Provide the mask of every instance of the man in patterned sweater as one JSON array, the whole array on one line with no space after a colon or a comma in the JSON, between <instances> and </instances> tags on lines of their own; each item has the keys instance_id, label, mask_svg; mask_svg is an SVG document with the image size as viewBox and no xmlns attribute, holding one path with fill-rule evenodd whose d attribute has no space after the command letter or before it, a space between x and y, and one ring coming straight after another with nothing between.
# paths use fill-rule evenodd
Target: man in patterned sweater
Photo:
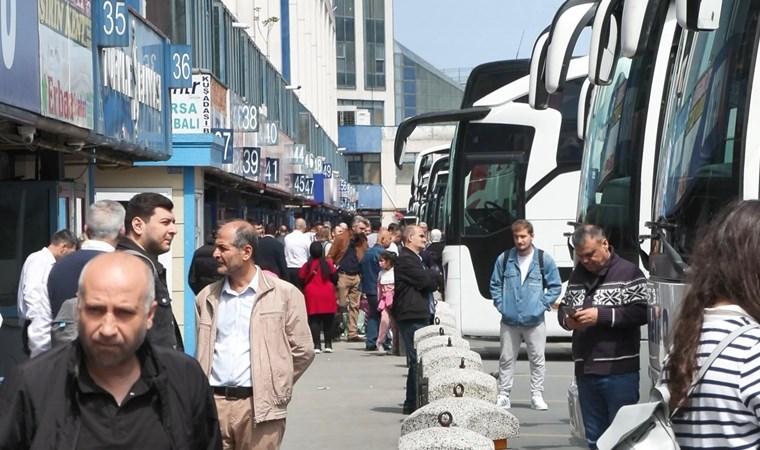
<instances>
[{"instance_id":1,"label":"man in patterned sweater","mask_svg":"<svg viewBox=\"0 0 760 450\"><path fill-rule=\"evenodd\" d=\"M570 276L566 292L558 312L559 324L564 328L573 331L572 348L581 411L589 448L595 449L597 440L609 426L616 413L622 406L637 403L639 398L639 356L640 326L647 323L647 303L649 292L645 276L638 267L616 255L608 242L602 229L594 225L585 225L576 229L572 237L578 262Z\"/></svg>"}]
</instances>

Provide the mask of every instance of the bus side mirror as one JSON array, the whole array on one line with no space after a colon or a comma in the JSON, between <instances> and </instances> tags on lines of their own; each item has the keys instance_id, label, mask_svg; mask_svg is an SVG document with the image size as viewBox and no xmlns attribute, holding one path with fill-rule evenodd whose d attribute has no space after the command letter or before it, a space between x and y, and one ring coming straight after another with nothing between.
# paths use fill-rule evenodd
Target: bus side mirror
<instances>
[{"instance_id":1,"label":"bus side mirror","mask_svg":"<svg viewBox=\"0 0 760 450\"><path fill-rule=\"evenodd\" d=\"M679 25L686 30L695 31L710 31L715 30L719 27L722 4L722 0L676 0L676 14Z\"/></svg>"}]
</instances>

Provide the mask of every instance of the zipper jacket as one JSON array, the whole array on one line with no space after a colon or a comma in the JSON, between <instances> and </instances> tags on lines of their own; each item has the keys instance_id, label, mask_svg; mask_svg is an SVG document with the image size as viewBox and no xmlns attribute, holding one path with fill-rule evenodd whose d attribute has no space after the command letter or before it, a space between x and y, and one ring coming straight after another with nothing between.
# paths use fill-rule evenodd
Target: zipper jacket
<instances>
[{"instance_id":1,"label":"zipper jacket","mask_svg":"<svg viewBox=\"0 0 760 450\"><path fill-rule=\"evenodd\" d=\"M288 282L273 278L261 271L259 275L259 285L256 291L256 301L250 319L250 363L253 386L252 406L254 423L285 418L287 405L291 399L294 384L310 365L315 356L313 342L308 324L304 297L298 289ZM195 297L196 329L196 357L206 375L210 376L212 367L217 328L217 315L219 300L225 280L221 279L205 288Z\"/></svg>"}]
</instances>

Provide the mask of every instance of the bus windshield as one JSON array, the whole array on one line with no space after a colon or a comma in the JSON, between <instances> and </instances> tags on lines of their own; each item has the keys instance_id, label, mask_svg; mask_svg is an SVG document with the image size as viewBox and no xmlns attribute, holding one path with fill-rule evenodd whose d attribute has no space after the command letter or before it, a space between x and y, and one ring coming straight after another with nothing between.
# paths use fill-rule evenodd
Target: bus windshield
<instances>
[{"instance_id":1,"label":"bus windshield","mask_svg":"<svg viewBox=\"0 0 760 450\"><path fill-rule=\"evenodd\" d=\"M692 33L683 40L677 54L665 119L654 197L653 214L656 219L667 231L665 238L687 263L699 232L726 203L739 197L741 192L741 162L744 150L743 131L746 121L749 79L755 50L755 37L752 25L757 22L758 9L751 7L752 2L735 1L723 6L720 27L714 32Z\"/></svg>"},{"instance_id":2,"label":"bus windshield","mask_svg":"<svg viewBox=\"0 0 760 450\"><path fill-rule=\"evenodd\" d=\"M513 221L524 214L524 189L526 167L535 130L531 127L501 124L470 123L467 128L464 143L467 149L464 153L463 164L457 172L460 177L459 189L463 189L463 209L461 227L463 236L489 235L510 227Z\"/></svg>"}]
</instances>

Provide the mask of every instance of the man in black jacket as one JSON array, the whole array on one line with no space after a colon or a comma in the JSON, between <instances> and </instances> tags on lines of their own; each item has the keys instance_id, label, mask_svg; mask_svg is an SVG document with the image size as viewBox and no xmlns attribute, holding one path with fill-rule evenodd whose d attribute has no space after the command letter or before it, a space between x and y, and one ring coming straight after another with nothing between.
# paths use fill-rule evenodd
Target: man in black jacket
<instances>
[{"instance_id":1,"label":"man in black jacket","mask_svg":"<svg viewBox=\"0 0 760 450\"><path fill-rule=\"evenodd\" d=\"M585 225L576 229L572 237L578 263L571 273L565 295L558 312L559 324L564 328L573 331L572 349L579 399L586 439L590 448L596 448L596 441L610 425L611 421L622 406L637 403L639 399L639 370L640 326L647 324L647 306L650 293L645 276L637 266L615 254L602 229L595 225Z\"/></svg>"},{"instance_id":2,"label":"man in black jacket","mask_svg":"<svg viewBox=\"0 0 760 450\"><path fill-rule=\"evenodd\" d=\"M188 275L188 283L195 295L208 285L224 277L218 273L218 264L213 255L215 248L215 233L211 232L206 237L204 245L199 248L194 252Z\"/></svg>"},{"instance_id":3,"label":"man in black jacket","mask_svg":"<svg viewBox=\"0 0 760 450\"><path fill-rule=\"evenodd\" d=\"M147 192L135 195L128 203L126 210L125 224L126 236L120 240L117 246L117 251L126 251L141 257L154 272L155 282L155 299L157 306L152 328L148 331L147 340L153 344L167 346L181 351L184 349L179 327L173 314L170 294L166 281L166 271L164 267L158 260L158 256L169 251L173 239L177 232L172 201L160 194Z\"/></svg>"},{"instance_id":4,"label":"man in black jacket","mask_svg":"<svg viewBox=\"0 0 760 450\"><path fill-rule=\"evenodd\" d=\"M153 300L153 272L139 257L122 252L97 255L83 269L78 288L79 339L14 367L0 388L0 449L136 448L151 449L222 449L218 418L211 388L198 363L184 353L153 345L144 340L158 306Z\"/></svg>"},{"instance_id":5,"label":"man in black jacket","mask_svg":"<svg viewBox=\"0 0 760 450\"><path fill-rule=\"evenodd\" d=\"M288 281L288 274L287 265L285 259L285 249L284 244L275 237L277 230L275 223L271 223L266 226L264 236L259 239L256 256L256 262L263 270L267 270L275 274L281 279Z\"/></svg>"},{"instance_id":6,"label":"man in black jacket","mask_svg":"<svg viewBox=\"0 0 760 450\"><path fill-rule=\"evenodd\" d=\"M394 269L395 279L395 288L392 312L395 319L408 356L409 369L407 377L406 396L403 407L403 414L411 414L416 408L416 386L417 356L413 343L414 333L419 329L430 324L431 314L431 297L438 284L438 273L425 267L420 256L426 245L426 238L422 229L418 226L410 225L405 228L403 236L404 247L400 248Z\"/></svg>"}]
</instances>

